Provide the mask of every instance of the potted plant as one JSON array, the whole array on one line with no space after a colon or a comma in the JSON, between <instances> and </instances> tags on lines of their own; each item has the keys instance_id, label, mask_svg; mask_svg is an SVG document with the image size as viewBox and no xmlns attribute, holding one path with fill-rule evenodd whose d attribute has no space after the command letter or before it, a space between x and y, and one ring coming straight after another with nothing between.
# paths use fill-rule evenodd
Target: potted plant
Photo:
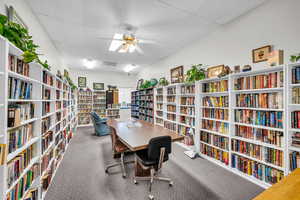
<instances>
[{"instance_id":1,"label":"potted plant","mask_svg":"<svg viewBox=\"0 0 300 200\"><path fill-rule=\"evenodd\" d=\"M300 59L300 52L299 54L291 55L290 57L290 61L294 63L299 61Z\"/></svg>"},{"instance_id":2,"label":"potted plant","mask_svg":"<svg viewBox=\"0 0 300 200\"><path fill-rule=\"evenodd\" d=\"M186 76L186 82L189 83L195 83L193 82L201 80L205 79L205 70L202 66L204 65L200 64L196 64L198 65L193 65L191 69L187 71Z\"/></svg>"},{"instance_id":3,"label":"potted plant","mask_svg":"<svg viewBox=\"0 0 300 200\"><path fill-rule=\"evenodd\" d=\"M168 79L167 81L165 77L161 77L163 78L160 78L158 83L160 87L161 86L167 86L169 84Z\"/></svg>"}]
</instances>

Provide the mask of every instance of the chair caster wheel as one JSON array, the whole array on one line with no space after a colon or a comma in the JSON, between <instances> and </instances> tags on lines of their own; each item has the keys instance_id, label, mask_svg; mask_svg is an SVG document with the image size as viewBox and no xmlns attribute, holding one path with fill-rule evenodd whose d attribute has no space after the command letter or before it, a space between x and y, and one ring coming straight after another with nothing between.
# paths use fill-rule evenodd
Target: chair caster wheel
<instances>
[{"instance_id":1,"label":"chair caster wheel","mask_svg":"<svg viewBox=\"0 0 300 200\"><path fill-rule=\"evenodd\" d=\"M137 180L134 180L134 184L137 185L138 184Z\"/></svg>"},{"instance_id":2,"label":"chair caster wheel","mask_svg":"<svg viewBox=\"0 0 300 200\"><path fill-rule=\"evenodd\" d=\"M105 173L108 174L108 169L105 169Z\"/></svg>"},{"instance_id":3,"label":"chair caster wheel","mask_svg":"<svg viewBox=\"0 0 300 200\"><path fill-rule=\"evenodd\" d=\"M125 179L126 177L126 175L122 175L122 178Z\"/></svg>"},{"instance_id":4,"label":"chair caster wheel","mask_svg":"<svg viewBox=\"0 0 300 200\"><path fill-rule=\"evenodd\" d=\"M154 198L154 196L152 195L150 195L148 196L150 200L153 200Z\"/></svg>"},{"instance_id":5,"label":"chair caster wheel","mask_svg":"<svg viewBox=\"0 0 300 200\"><path fill-rule=\"evenodd\" d=\"M173 186L173 182L171 180L169 183L170 188L171 187Z\"/></svg>"}]
</instances>

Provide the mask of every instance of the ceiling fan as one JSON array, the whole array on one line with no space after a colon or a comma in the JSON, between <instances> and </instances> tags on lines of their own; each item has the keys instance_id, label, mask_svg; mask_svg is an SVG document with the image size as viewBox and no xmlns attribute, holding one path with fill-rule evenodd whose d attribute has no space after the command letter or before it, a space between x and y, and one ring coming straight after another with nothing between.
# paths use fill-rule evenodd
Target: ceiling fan
<instances>
[{"instance_id":1,"label":"ceiling fan","mask_svg":"<svg viewBox=\"0 0 300 200\"><path fill-rule=\"evenodd\" d=\"M121 27L121 29L123 29L124 34L116 33L115 33L112 39L111 38L107 38L99 37L97 38L100 39L111 40L110 47L109 46L109 51L117 52L122 53L132 53L136 51L137 52L141 54L144 54L144 52L139 45L140 44L144 43L145 44L153 44L157 43L155 41L139 39L136 37L135 32L138 29L130 25L126 24Z\"/></svg>"}]
</instances>

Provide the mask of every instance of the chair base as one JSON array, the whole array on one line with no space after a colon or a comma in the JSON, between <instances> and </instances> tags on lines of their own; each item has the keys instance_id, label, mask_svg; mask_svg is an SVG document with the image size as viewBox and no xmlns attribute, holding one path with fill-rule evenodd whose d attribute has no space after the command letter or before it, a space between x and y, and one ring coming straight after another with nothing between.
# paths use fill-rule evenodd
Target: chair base
<instances>
[{"instance_id":1,"label":"chair base","mask_svg":"<svg viewBox=\"0 0 300 200\"><path fill-rule=\"evenodd\" d=\"M130 164L136 162L134 161L124 161L124 153L121 153L121 157L119 162L106 166L105 173L109 173L109 169L116 166L121 166L122 176L124 178L126 178L127 175L125 169L125 164Z\"/></svg>"}]
</instances>

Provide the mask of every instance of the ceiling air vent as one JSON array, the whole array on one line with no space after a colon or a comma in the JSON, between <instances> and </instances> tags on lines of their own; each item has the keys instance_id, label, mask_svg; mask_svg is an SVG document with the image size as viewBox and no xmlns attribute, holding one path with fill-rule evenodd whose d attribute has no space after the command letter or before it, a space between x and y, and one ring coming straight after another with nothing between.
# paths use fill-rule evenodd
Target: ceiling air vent
<instances>
[{"instance_id":1,"label":"ceiling air vent","mask_svg":"<svg viewBox=\"0 0 300 200\"><path fill-rule=\"evenodd\" d=\"M117 63L116 62L108 61L103 61L103 64L104 66L115 67L117 66Z\"/></svg>"}]
</instances>

